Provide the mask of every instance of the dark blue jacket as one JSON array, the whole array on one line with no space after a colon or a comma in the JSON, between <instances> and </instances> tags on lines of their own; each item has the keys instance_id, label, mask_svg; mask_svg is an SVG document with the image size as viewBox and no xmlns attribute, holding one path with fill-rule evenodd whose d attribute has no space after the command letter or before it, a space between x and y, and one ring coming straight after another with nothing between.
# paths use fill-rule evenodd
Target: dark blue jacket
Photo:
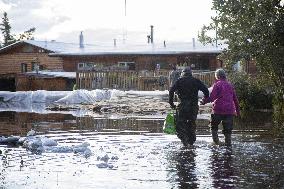
<instances>
[{"instance_id":1,"label":"dark blue jacket","mask_svg":"<svg viewBox=\"0 0 284 189\"><path fill-rule=\"evenodd\" d=\"M209 97L209 93L208 89L204 83L198 79L191 76L193 75L189 74L187 75L185 75L178 79L170 89L169 92L169 101L170 105L173 105L173 99L175 91L181 101L181 103L185 101L190 101L190 104L198 106L198 92L199 90L203 92L205 98Z\"/></svg>"}]
</instances>

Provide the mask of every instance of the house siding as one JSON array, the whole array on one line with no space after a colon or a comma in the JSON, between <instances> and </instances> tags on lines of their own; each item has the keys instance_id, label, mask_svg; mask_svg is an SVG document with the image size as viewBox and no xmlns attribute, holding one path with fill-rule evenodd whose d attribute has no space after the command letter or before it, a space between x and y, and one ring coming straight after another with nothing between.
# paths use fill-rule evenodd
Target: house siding
<instances>
[{"instance_id":1,"label":"house siding","mask_svg":"<svg viewBox=\"0 0 284 189\"><path fill-rule=\"evenodd\" d=\"M171 64L180 65L180 66L185 65L189 66L193 63L195 63L196 57L202 57L206 62L204 66L209 70L214 70L219 67L217 63L216 55L205 55L207 54L197 56L192 54L188 55L136 55L120 56L116 55L100 56L99 55L95 56L77 56L63 57L63 67L64 71L71 71L73 72L78 70L78 63L92 63L106 67L116 65L120 62L135 62L135 71L146 70L153 70L156 68L156 64L160 64L161 69L171 69ZM187 61L191 59L191 62Z\"/></svg>"},{"instance_id":2,"label":"house siding","mask_svg":"<svg viewBox=\"0 0 284 189\"><path fill-rule=\"evenodd\" d=\"M27 64L27 71L32 71L32 62L36 62L44 68L42 69L57 70L62 70L63 68L63 63L62 58L58 57L50 57L48 56L48 52L42 49L34 47L30 45L21 45L20 47L16 47L10 50L0 54L0 74L17 73L15 74L20 73L22 72L21 68L21 64L23 63Z\"/></svg>"},{"instance_id":3,"label":"house siding","mask_svg":"<svg viewBox=\"0 0 284 189\"><path fill-rule=\"evenodd\" d=\"M71 87L73 87L73 86L69 86L69 83L67 78L43 77L34 76L22 74L18 74L16 80L16 91L32 91L39 90L58 91L62 91L71 90ZM75 83L75 78L74 80L74 85Z\"/></svg>"},{"instance_id":4,"label":"house siding","mask_svg":"<svg viewBox=\"0 0 284 189\"><path fill-rule=\"evenodd\" d=\"M97 56L79 56L67 57L63 57L63 69L66 71L77 71L78 65L80 63L92 63L106 67L117 65L118 62L137 62L136 60L136 56L123 56L113 55L103 56L99 55Z\"/></svg>"},{"instance_id":5,"label":"house siding","mask_svg":"<svg viewBox=\"0 0 284 189\"><path fill-rule=\"evenodd\" d=\"M20 73L22 72L21 68L21 64L23 63L27 64L27 71L32 71L32 62L36 61L37 58L38 63L43 66L44 69L53 70L62 70L63 68L63 64L61 58L54 57L50 57L46 54L25 53L13 53L15 54L0 55L0 74L15 73Z\"/></svg>"},{"instance_id":6,"label":"house siding","mask_svg":"<svg viewBox=\"0 0 284 189\"><path fill-rule=\"evenodd\" d=\"M217 54L203 53L194 53L172 54L163 55L155 54L147 54L111 55L91 55L87 56L83 55L63 56L49 56L50 51L28 44L24 43L1 52L0 57L0 74L18 73L22 73L21 64L23 63L27 65L27 72L32 71L32 62L36 62L41 65L43 69L52 70L61 70L69 72L74 72L78 70L78 63L92 63L106 67L113 66L118 64L118 62L135 62L135 71L144 70L153 70L156 68L156 64L160 64L161 69L171 69L171 64L183 66L185 65L188 66L193 64L197 61L201 61L203 65L198 65L198 67L205 67L210 70L214 70L219 67L216 58Z\"/></svg>"}]
</instances>

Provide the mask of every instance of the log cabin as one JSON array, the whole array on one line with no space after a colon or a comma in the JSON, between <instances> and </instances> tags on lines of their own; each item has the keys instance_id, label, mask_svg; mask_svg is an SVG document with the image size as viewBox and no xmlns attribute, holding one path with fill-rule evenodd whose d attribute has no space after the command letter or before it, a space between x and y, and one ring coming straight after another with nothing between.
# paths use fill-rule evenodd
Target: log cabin
<instances>
[{"instance_id":1,"label":"log cabin","mask_svg":"<svg viewBox=\"0 0 284 189\"><path fill-rule=\"evenodd\" d=\"M156 44L156 43L137 45L132 45L122 44L118 46L116 42L108 45L99 45L83 44L83 37L80 36L79 44L73 43L68 43L53 41L44 41L30 40L20 41L0 49L0 90L8 90L12 91L21 90L36 90L36 87L18 86L19 83L28 83L26 82L20 82L25 76L30 77L31 73L37 80L37 75L38 71L45 71L75 72L79 70L86 70L109 69L109 70L122 69L139 71L146 70L154 70L158 67L162 70L171 70L171 65L184 66L191 66L193 70L214 70L221 66L216 56L221 53L222 49L211 46L204 46L194 40L189 43L168 43ZM67 90L61 87L49 89L48 86L44 90ZM45 73L40 73L40 79L43 80ZM52 80L49 74L48 80ZM70 82L67 78L66 82ZM65 86L67 84L61 84Z\"/></svg>"}]
</instances>

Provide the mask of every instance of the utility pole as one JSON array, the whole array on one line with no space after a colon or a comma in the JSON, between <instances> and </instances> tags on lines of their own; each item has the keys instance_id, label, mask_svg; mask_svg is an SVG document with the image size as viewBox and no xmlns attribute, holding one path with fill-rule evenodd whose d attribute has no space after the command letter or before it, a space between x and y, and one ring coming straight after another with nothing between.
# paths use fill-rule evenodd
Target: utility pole
<instances>
[{"instance_id":1,"label":"utility pole","mask_svg":"<svg viewBox=\"0 0 284 189\"><path fill-rule=\"evenodd\" d=\"M126 16L126 0L125 1L125 18Z\"/></svg>"},{"instance_id":2,"label":"utility pole","mask_svg":"<svg viewBox=\"0 0 284 189\"><path fill-rule=\"evenodd\" d=\"M124 11L125 19L124 17L125 22L125 26L124 27L126 28L123 28L123 42L125 45L125 43L127 36L126 21L127 23L126 19L127 13L127 8L126 10L127 6L127 0L124 0Z\"/></svg>"}]
</instances>

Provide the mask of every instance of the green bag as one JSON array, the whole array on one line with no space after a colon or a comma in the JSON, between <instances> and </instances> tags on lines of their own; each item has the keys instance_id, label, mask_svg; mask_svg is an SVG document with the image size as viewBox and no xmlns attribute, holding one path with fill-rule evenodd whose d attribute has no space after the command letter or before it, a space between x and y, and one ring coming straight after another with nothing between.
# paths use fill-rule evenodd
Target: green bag
<instances>
[{"instance_id":1,"label":"green bag","mask_svg":"<svg viewBox=\"0 0 284 189\"><path fill-rule=\"evenodd\" d=\"M167 134L174 134L176 133L175 116L174 111L170 111L172 112L168 113L165 119L163 128L163 132Z\"/></svg>"}]
</instances>

